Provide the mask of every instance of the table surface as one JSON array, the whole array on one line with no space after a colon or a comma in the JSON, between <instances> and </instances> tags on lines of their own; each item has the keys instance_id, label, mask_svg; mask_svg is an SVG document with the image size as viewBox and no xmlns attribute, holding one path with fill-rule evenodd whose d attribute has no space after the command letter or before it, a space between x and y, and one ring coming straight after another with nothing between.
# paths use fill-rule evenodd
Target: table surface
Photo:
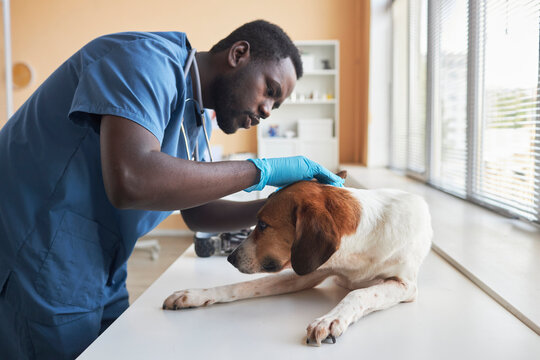
<instances>
[{"instance_id":1,"label":"table surface","mask_svg":"<svg viewBox=\"0 0 540 360\"><path fill-rule=\"evenodd\" d=\"M79 359L271 359L370 359L540 359L540 337L514 317L437 255L431 251L420 271L418 301L411 303L404 303L383 311L372 313L351 326L334 344L323 344L319 347L305 345L305 330L308 324L334 307L347 292L330 279L313 289L291 294L213 305L208 307L175 311L161 310L163 300L175 290L190 288L203 288L248 280L264 275L244 275L229 265L224 257L197 258L191 245L150 288L81 355Z\"/></svg>"}]
</instances>

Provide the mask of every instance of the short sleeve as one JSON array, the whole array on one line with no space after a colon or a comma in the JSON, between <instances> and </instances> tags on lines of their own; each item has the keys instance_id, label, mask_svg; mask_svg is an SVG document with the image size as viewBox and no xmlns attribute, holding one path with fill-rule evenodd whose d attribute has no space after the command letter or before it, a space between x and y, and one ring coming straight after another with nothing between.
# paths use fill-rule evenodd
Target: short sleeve
<instances>
[{"instance_id":1,"label":"short sleeve","mask_svg":"<svg viewBox=\"0 0 540 360\"><path fill-rule=\"evenodd\" d=\"M181 62L173 52L157 41L145 39L132 41L121 46L116 47L102 57L85 67L80 75L69 113L69 118L77 123L88 121L94 115L112 115L127 118L141 125L151 132L162 143L164 132L171 115L176 107L179 98L184 97L184 89L183 72Z\"/></svg>"}]
</instances>

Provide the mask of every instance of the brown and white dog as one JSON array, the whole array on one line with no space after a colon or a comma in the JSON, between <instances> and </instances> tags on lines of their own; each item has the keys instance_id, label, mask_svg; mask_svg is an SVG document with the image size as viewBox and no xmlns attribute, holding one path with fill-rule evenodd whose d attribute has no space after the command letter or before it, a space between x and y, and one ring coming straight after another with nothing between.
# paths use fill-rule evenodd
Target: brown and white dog
<instances>
[{"instance_id":1,"label":"brown and white dog","mask_svg":"<svg viewBox=\"0 0 540 360\"><path fill-rule=\"evenodd\" d=\"M284 188L270 196L258 214L258 224L249 237L227 259L243 273L277 272L290 267L294 270L246 282L206 289L197 289L177 291L168 297L163 304L164 309L178 309L210 305L217 302L228 302L242 299L288 293L314 287L330 276L335 276L338 284L351 290L338 305L327 314L317 319L307 327L307 342L318 345L328 337L334 342L350 325L363 316L374 311L385 309L401 302L414 301L417 295L417 277L419 269L431 246L432 230L428 206L421 197L401 191L388 189L368 190L349 188L339 188L310 181L302 181Z\"/></svg>"}]
</instances>

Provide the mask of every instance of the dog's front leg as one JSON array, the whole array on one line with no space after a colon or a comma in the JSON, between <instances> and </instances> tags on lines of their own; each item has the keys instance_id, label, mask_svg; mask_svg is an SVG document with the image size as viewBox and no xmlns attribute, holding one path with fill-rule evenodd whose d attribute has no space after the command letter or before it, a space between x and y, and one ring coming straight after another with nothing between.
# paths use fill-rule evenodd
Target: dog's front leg
<instances>
[{"instance_id":1,"label":"dog's front leg","mask_svg":"<svg viewBox=\"0 0 540 360\"><path fill-rule=\"evenodd\" d=\"M317 319L307 327L307 342L319 346L323 340L329 337L335 342L335 338L341 335L349 326L360 318L372 312L385 309L402 302L415 300L416 294L416 284L412 282L408 282L392 278L371 287L354 290L347 294L338 305L327 314Z\"/></svg>"},{"instance_id":2,"label":"dog's front leg","mask_svg":"<svg viewBox=\"0 0 540 360\"><path fill-rule=\"evenodd\" d=\"M326 270L317 270L312 273L302 276L289 272L273 275L250 281L238 283L206 289L195 289L183 290L175 292L164 301L163 309L171 309L173 310L194 307L205 306L219 302L229 302L249 298L267 296L294 292L314 287L332 274Z\"/></svg>"}]
</instances>

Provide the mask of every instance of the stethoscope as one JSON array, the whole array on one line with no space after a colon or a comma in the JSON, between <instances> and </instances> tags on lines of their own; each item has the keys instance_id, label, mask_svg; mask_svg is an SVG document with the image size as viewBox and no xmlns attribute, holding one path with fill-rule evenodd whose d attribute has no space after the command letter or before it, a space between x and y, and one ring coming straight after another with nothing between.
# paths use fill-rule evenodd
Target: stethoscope
<instances>
[{"instance_id":1,"label":"stethoscope","mask_svg":"<svg viewBox=\"0 0 540 360\"><path fill-rule=\"evenodd\" d=\"M201 86L198 66L195 57L196 49L192 48L190 51L184 67L184 73L186 80L189 75L189 70L191 69L193 74L192 81L195 85L194 98L185 99L185 103L192 101L195 105L195 114L197 126L201 126L202 125L207 148L208 154L212 163L213 159L210 147L205 121L205 113L202 98ZM184 122L182 118L181 131L183 135L187 153L188 160L192 160L192 153L190 152L188 140L184 126ZM195 160L198 161L199 157L198 140L195 146Z\"/></svg>"}]
</instances>

